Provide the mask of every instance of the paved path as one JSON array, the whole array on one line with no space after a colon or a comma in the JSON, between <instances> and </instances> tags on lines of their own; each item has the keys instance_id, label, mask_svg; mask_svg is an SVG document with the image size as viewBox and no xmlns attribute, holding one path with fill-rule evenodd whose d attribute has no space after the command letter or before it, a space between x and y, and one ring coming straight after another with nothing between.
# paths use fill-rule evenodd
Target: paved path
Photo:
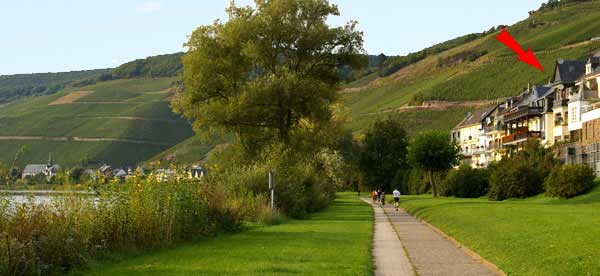
<instances>
[{"instance_id":1,"label":"paved path","mask_svg":"<svg viewBox=\"0 0 600 276\"><path fill-rule=\"evenodd\" d=\"M413 269L405 252L403 246L384 211L385 210L373 204L375 216L375 229L374 238L373 255L375 262L375 276L414 276ZM370 203L367 199L366 202Z\"/></svg>"},{"instance_id":2,"label":"paved path","mask_svg":"<svg viewBox=\"0 0 600 276\"><path fill-rule=\"evenodd\" d=\"M401 209L397 211L390 205L385 206L385 212L394 226L402 243L407 251L410 259L420 276L496 276L500 274L472 257L464 250L458 247L453 243L425 224L419 221Z\"/></svg>"},{"instance_id":3,"label":"paved path","mask_svg":"<svg viewBox=\"0 0 600 276\"><path fill-rule=\"evenodd\" d=\"M425 224L419 221L401 209L397 211L391 205L387 205L383 208L373 205L375 213L375 227L373 255L376 267L375 276L395 276L414 275L413 266L419 276L496 276L501 274L473 257L437 232ZM371 201L362 199L369 203Z\"/></svg>"}]
</instances>

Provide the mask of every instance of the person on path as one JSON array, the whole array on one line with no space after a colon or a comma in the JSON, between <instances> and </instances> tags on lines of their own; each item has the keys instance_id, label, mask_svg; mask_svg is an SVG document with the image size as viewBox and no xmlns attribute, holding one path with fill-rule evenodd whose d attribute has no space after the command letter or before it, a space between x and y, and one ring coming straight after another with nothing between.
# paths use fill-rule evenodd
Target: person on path
<instances>
[{"instance_id":1,"label":"person on path","mask_svg":"<svg viewBox=\"0 0 600 276\"><path fill-rule=\"evenodd\" d=\"M382 191L380 195L380 197L381 207L385 206L385 192Z\"/></svg>"},{"instance_id":2,"label":"person on path","mask_svg":"<svg viewBox=\"0 0 600 276\"><path fill-rule=\"evenodd\" d=\"M372 199L373 203L375 203L377 199L377 191L373 190L372 193Z\"/></svg>"},{"instance_id":3,"label":"person on path","mask_svg":"<svg viewBox=\"0 0 600 276\"><path fill-rule=\"evenodd\" d=\"M394 202L394 206L396 209L397 212L399 209L399 202L401 193L400 192L398 189L395 189L393 192Z\"/></svg>"}]
</instances>

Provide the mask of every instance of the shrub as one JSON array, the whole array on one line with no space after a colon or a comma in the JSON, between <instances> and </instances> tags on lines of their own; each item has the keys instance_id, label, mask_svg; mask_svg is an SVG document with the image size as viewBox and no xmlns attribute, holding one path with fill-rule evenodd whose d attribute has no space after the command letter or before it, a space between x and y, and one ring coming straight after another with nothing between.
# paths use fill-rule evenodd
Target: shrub
<instances>
[{"instance_id":1,"label":"shrub","mask_svg":"<svg viewBox=\"0 0 600 276\"><path fill-rule=\"evenodd\" d=\"M468 165L461 165L458 169L452 170L448 173L440 188L440 194L444 196L453 196L463 198L474 198L479 197L487 193L489 185L487 169L475 169Z\"/></svg>"},{"instance_id":2,"label":"shrub","mask_svg":"<svg viewBox=\"0 0 600 276\"><path fill-rule=\"evenodd\" d=\"M489 198L492 200L502 200L510 198L523 198L535 195L541 193L542 189L542 180L536 169L529 164L515 160L503 160L494 165L490 169L491 171L489 179Z\"/></svg>"},{"instance_id":3,"label":"shrub","mask_svg":"<svg viewBox=\"0 0 600 276\"><path fill-rule=\"evenodd\" d=\"M575 165L564 165L557 168L549 175L545 182L546 194L553 197L570 198L585 193L593 188L595 176L593 170L584 164L577 164Z\"/></svg>"}]
</instances>

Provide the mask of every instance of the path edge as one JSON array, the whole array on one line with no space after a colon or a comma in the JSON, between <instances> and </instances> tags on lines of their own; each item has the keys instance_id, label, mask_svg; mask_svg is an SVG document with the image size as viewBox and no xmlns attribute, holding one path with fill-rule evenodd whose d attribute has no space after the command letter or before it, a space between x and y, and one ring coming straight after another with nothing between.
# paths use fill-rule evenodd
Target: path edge
<instances>
[{"instance_id":1,"label":"path edge","mask_svg":"<svg viewBox=\"0 0 600 276\"><path fill-rule=\"evenodd\" d=\"M444 232L435 226L431 224L425 220L409 212L405 208L399 207L404 211L414 217L419 221L434 231L439 234L444 238L448 240L457 247L462 250L474 259L490 269L496 272L502 276L507 276L507 274L496 265L483 257L469 248L459 241L448 235Z\"/></svg>"},{"instance_id":2,"label":"path edge","mask_svg":"<svg viewBox=\"0 0 600 276\"><path fill-rule=\"evenodd\" d=\"M375 208L381 208L387 220L395 234L397 238L402 246L402 250L411 267L411 269L413 276L420 276L415 265L414 264L403 242L399 235L395 225L393 224L386 211L385 208L380 207L376 204L372 203L370 198L362 197L358 197L365 203L371 206L372 212L375 217ZM371 252L373 267L373 275L375 275L376 267L376 262L373 254L374 246L373 242L371 248ZM373 226L372 239L374 238L375 234L375 227L376 221L374 217L373 222Z\"/></svg>"}]
</instances>

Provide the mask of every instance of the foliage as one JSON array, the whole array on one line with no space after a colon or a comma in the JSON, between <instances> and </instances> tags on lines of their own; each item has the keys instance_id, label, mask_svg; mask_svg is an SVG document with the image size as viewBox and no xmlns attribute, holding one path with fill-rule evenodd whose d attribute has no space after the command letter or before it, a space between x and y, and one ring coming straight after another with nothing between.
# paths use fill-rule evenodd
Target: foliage
<instances>
[{"instance_id":1,"label":"foliage","mask_svg":"<svg viewBox=\"0 0 600 276\"><path fill-rule=\"evenodd\" d=\"M457 169L450 170L443 181L440 186L440 195L445 196L453 196L461 198L476 198L484 195L487 193L489 185L488 180L488 173L486 169L475 169L468 165L462 165Z\"/></svg>"},{"instance_id":2,"label":"foliage","mask_svg":"<svg viewBox=\"0 0 600 276\"><path fill-rule=\"evenodd\" d=\"M469 51L465 51L450 55L446 57L440 57L438 60L438 67L448 67L455 66L464 62L473 62L479 58L487 54L487 51L483 50L482 52L471 50Z\"/></svg>"},{"instance_id":3,"label":"foliage","mask_svg":"<svg viewBox=\"0 0 600 276\"><path fill-rule=\"evenodd\" d=\"M392 190L392 181L399 170L407 168L407 162L406 158L408 142L408 138L406 132L398 122L390 117L385 120L378 120L374 122L366 132L360 159L360 167L365 177L370 188L377 189Z\"/></svg>"},{"instance_id":4,"label":"foliage","mask_svg":"<svg viewBox=\"0 0 600 276\"><path fill-rule=\"evenodd\" d=\"M551 148L545 148L538 139L530 139L523 145L522 150L509 157L512 161L527 164L533 168L534 168L539 177L536 178L543 180L560 164Z\"/></svg>"},{"instance_id":5,"label":"foliage","mask_svg":"<svg viewBox=\"0 0 600 276\"><path fill-rule=\"evenodd\" d=\"M111 70L112 78L136 78L143 77L147 78L166 77L173 77L181 74L183 67L181 60L183 53L176 53L174 54L161 55L148 57L144 59L138 59L124 64Z\"/></svg>"},{"instance_id":6,"label":"foliage","mask_svg":"<svg viewBox=\"0 0 600 276\"><path fill-rule=\"evenodd\" d=\"M216 170L223 185L233 185L232 189L248 190L257 195L269 195L267 174L271 171L276 172L275 190L277 207L281 209L286 215L296 218L306 217L308 213L317 211L326 207L331 201L337 188L343 187L348 180L346 170L347 163L339 153L326 149L303 152L295 151L280 144L266 147L258 157L248 157L239 143L235 143L214 154L209 163L212 172ZM227 164L222 167L218 164Z\"/></svg>"},{"instance_id":7,"label":"foliage","mask_svg":"<svg viewBox=\"0 0 600 276\"><path fill-rule=\"evenodd\" d=\"M433 197L437 197L437 194L434 177L434 172L441 172L449 169L458 164L459 150L456 144L452 143L449 137L446 133L431 131L417 134L411 141L408 147L408 160L414 167L424 170L427 174L431 187Z\"/></svg>"},{"instance_id":8,"label":"foliage","mask_svg":"<svg viewBox=\"0 0 600 276\"><path fill-rule=\"evenodd\" d=\"M513 198L524 198L539 194L542 190L541 184L543 180L537 170L529 164L515 160L504 159L496 164L495 164L490 167L489 190L489 199L498 201Z\"/></svg>"},{"instance_id":9,"label":"foliage","mask_svg":"<svg viewBox=\"0 0 600 276\"><path fill-rule=\"evenodd\" d=\"M594 171L586 165L582 164L576 164L574 165L568 164L555 169L549 175L545 182L546 194L554 197L571 198L585 193L594 187L594 180L595 178Z\"/></svg>"},{"instance_id":10,"label":"foliage","mask_svg":"<svg viewBox=\"0 0 600 276\"><path fill-rule=\"evenodd\" d=\"M254 196L241 189L227 190L218 182L208 179L199 180L187 179L182 170L178 174L165 182L159 182L155 176L151 174L145 179L140 175L131 178L124 184L119 184L113 181L97 186L96 190L86 186L76 186L75 190L68 190L66 194L54 197L49 205L31 200L25 203L17 203L12 201L11 197L2 197L0 207L0 233L4 238L0 240L0 250L8 253L0 255L0 274L5 275L49 275L63 273L77 267L85 266L92 259L104 256L112 253L168 247L178 242L191 240L201 236L213 235L218 231L235 231L241 229L245 221L256 221L270 213L262 196ZM81 194L87 191L93 194Z\"/></svg>"},{"instance_id":11,"label":"foliage","mask_svg":"<svg viewBox=\"0 0 600 276\"><path fill-rule=\"evenodd\" d=\"M174 102L174 109L193 121L196 130L221 131L236 133L246 146L264 145L272 141L290 142L292 133L306 124L315 124L328 121L331 117L330 106L336 99L336 89L340 79L338 68L342 65L357 67L362 63L362 34L356 30L356 22L350 22L345 27L331 28L327 22L327 17L340 14L337 7L324 0L299 1L295 0L256 1L256 8L231 6L228 10L229 20L225 23L218 21L211 25L201 27L194 31L186 45L190 49L183 58L185 91Z\"/></svg>"},{"instance_id":12,"label":"foliage","mask_svg":"<svg viewBox=\"0 0 600 276\"><path fill-rule=\"evenodd\" d=\"M558 167L559 163L551 149L545 149L537 139L531 139L526 142L521 151L514 153L510 156L505 157L502 161L497 164L493 164L490 168L490 191L489 195L491 200L502 200L510 198L523 198L539 194L543 191L543 183L550 173Z\"/></svg>"}]
</instances>

